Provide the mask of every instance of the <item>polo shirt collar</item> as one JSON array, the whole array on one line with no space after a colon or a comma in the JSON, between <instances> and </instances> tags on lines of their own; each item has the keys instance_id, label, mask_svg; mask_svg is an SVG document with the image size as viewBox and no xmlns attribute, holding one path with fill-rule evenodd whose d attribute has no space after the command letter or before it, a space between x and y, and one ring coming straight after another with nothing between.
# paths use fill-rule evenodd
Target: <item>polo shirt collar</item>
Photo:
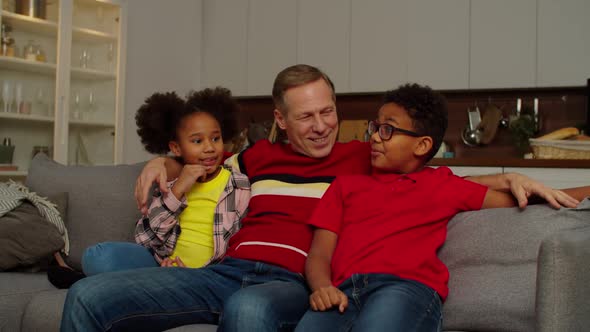
<instances>
[{"instance_id":1,"label":"polo shirt collar","mask_svg":"<svg viewBox=\"0 0 590 332\"><path fill-rule=\"evenodd\" d=\"M387 183L398 181L402 179L406 179L410 180L414 182L418 182L428 177L432 170L431 168L425 167L420 170L415 172L403 174L386 172L374 169L372 171L372 176L380 182Z\"/></svg>"}]
</instances>

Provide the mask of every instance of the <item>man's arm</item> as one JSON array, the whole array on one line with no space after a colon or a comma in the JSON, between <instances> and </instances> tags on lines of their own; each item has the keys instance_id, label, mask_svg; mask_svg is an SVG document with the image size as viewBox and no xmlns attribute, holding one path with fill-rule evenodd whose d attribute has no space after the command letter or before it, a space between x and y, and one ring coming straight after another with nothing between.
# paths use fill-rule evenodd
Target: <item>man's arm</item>
<instances>
[{"instance_id":1,"label":"man's arm","mask_svg":"<svg viewBox=\"0 0 590 332\"><path fill-rule=\"evenodd\" d=\"M579 190L573 191L569 189L558 190L547 187L541 183L524 175L516 173L507 173L503 174L478 176L467 177L466 179L486 186L497 191L507 192L511 192L517 200L519 207L524 208L528 203L529 196L537 196L543 199L548 203L555 208L566 207L576 207L579 203L579 199L583 199L585 190ZM574 198L569 194L575 194Z\"/></svg>"},{"instance_id":2,"label":"man's arm","mask_svg":"<svg viewBox=\"0 0 590 332\"><path fill-rule=\"evenodd\" d=\"M337 234L328 230L318 228L314 231L314 235L309 253L306 261L305 272L307 281L312 291L310 298L310 304L312 309L316 311L324 311L334 306L338 306L341 313L348 307L348 300L345 294L331 284L331 260L337 241Z\"/></svg>"},{"instance_id":3,"label":"man's arm","mask_svg":"<svg viewBox=\"0 0 590 332\"><path fill-rule=\"evenodd\" d=\"M179 162L172 158L166 157L156 157L148 162L144 168L136 181L135 192L135 196L138 208L142 214L146 215L148 209L147 204L149 193L153 183L156 182L163 193L167 193L169 190L167 186L167 181L177 178L182 170L182 166Z\"/></svg>"}]
</instances>

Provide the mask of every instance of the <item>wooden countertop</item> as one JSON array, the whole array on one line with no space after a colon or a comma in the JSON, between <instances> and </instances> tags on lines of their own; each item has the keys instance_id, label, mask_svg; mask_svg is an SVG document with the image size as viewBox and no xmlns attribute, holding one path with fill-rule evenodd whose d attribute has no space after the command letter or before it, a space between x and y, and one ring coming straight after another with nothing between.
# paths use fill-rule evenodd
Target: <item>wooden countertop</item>
<instances>
[{"instance_id":1,"label":"wooden countertop","mask_svg":"<svg viewBox=\"0 0 590 332\"><path fill-rule=\"evenodd\" d=\"M473 157L469 158L433 158L427 165L434 166L461 166L484 167L528 167L551 168L590 168L590 159L582 160L549 159L532 159L512 158L490 157Z\"/></svg>"}]
</instances>

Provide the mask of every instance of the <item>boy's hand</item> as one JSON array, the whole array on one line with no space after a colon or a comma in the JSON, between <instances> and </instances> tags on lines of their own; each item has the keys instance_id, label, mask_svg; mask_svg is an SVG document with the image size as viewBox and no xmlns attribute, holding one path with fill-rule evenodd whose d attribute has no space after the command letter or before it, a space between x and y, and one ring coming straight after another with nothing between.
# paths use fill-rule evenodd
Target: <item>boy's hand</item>
<instances>
[{"instance_id":1,"label":"boy's hand","mask_svg":"<svg viewBox=\"0 0 590 332\"><path fill-rule=\"evenodd\" d=\"M168 192L168 189L166 185L167 175L165 164L166 159L162 157L158 157L148 162L144 168L136 181L135 192L135 197L138 208L144 216L148 211L147 201L148 201L149 192L154 182L158 183L161 192Z\"/></svg>"},{"instance_id":2,"label":"boy's hand","mask_svg":"<svg viewBox=\"0 0 590 332\"><path fill-rule=\"evenodd\" d=\"M342 291L337 288L333 286L323 287L313 292L310 296L310 305L313 311L325 311L335 306L338 306L338 309L341 313L345 311L348 305L348 298Z\"/></svg>"},{"instance_id":3,"label":"boy's hand","mask_svg":"<svg viewBox=\"0 0 590 332\"><path fill-rule=\"evenodd\" d=\"M172 193L180 200L182 196L189 192L194 184L200 180L204 180L207 175L207 171L212 167L207 167L200 165L185 165L182 170L180 175L178 179L175 183L172 188Z\"/></svg>"}]
</instances>

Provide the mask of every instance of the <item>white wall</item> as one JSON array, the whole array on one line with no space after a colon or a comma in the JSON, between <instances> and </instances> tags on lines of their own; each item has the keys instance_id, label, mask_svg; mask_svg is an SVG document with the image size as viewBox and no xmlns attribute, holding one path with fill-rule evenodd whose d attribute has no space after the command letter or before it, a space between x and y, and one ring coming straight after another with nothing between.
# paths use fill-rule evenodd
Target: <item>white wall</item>
<instances>
[{"instance_id":1,"label":"white wall","mask_svg":"<svg viewBox=\"0 0 590 332\"><path fill-rule=\"evenodd\" d=\"M147 97L154 92L174 90L183 95L190 90L200 88L201 56L201 21L202 4L200 0L177 0L171 1L149 0L128 0L127 58L126 67L125 105L123 163L131 163L145 160L152 157L143 148L136 133L135 112Z\"/></svg>"}]
</instances>

